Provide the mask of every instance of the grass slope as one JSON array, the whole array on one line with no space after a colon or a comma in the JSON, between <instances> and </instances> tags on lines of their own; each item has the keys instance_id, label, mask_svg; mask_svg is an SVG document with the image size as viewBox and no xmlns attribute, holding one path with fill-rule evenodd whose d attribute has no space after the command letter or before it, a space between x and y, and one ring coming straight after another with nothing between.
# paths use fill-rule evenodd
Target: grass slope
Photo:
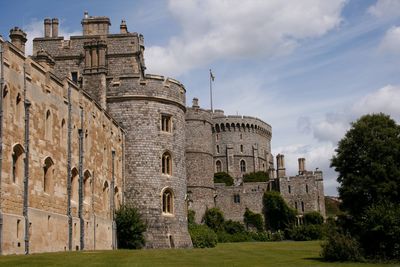
<instances>
[{"instance_id":1,"label":"grass slope","mask_svg":"<svg viewBox=\"0 0 400 267\"><path fill-rule=\"evenodd\" d=\"M165 250L145 250L131 251L127 250L109 251L95 251L63 253L54 253L38 254L26 256L0 256L0 266L4 266L11 267L16 266L20 267L27 266L32 267L41 266L82 266L89 267L94 266L98 267L103 266L111 267L116 266L127 266L125 267L146 266L152 267L161 266L215 266L219 267L230 266L283 266L287 267L294 266L298 267L305 266L360 266L364 267L373 266L382 266L382 264L338 263L326 263L321 261L319 256L320 246L320 242L277 242L255 243L236 243L218 244L217 248L209 249L187 249ZM398 265L383 265L386 266L400 266Z\"/></svg>"}]
</instances>

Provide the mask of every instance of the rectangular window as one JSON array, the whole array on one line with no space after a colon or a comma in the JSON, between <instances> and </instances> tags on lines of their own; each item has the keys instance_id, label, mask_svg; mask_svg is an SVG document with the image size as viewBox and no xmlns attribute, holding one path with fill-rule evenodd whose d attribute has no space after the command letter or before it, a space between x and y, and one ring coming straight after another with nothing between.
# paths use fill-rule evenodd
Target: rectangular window
<instances>
[{"instance_id":1,"label":"rectangular window","mask_svg":"<svg viewBox=\"0 0 400 267\"><path fill-rule=\"evenodd\" d=\"M169 115L162 115L161 118L161 130L165 132L171 132L172 130L172 123L171 116Z\"/></svg>"},{"instance_id":2,"label":"rectangular window","mask_svg":"<svg viewBox=\"0 0 400 267\"><path fill-rule=\"evenodd\" d=\"M303 211L304 213L304 202L301 202L302 213Z\"/></svg>"},{"instance_id":3,"label":"rectangular window","mask_svg":"<svg viewBox=\"0 0 400 267\"><path fill-rule=\"evenodd\" d=\"M234 197L234 203L240 203L240 195L239 194L235 194Z\"/></svg>"},{"instance_id":4,"label":"rectangular window","mask_svg":"<svg viewBox=\"0 0 400 267\"><path fill-rule=\"evenodd\" d=\"M78 72L71 72L71 79L74 83L78 83Z\"/></svg>"},{"instance_id":5,"label":"rectangular window","mask_svg":"<svg viewBox=\"0 0 400 267\"><path fill-rule=\"evenodd\" d=\"M291 194L291 187L292 186L288 185L288 193Z\"/></svg>"}]
</instances>

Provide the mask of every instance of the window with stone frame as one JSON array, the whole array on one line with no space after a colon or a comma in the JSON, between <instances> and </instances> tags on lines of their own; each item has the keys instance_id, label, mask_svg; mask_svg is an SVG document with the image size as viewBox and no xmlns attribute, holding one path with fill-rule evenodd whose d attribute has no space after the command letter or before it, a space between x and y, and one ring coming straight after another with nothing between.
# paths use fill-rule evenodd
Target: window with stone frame
<instances>
[{"instance_id":1,"label":"window with stone frame","mask_svg":"<svg viewBox=\"0 0 400 267\"><path fill-rule=\"evenodd\" d=\"M24 172L24 162L23 158L24 151L23 147L19 144L18 144L14 146L12 154L12 182L18 184L22 184Z\"/></svg>"},{"instance_id":2,"label":"window with stone frame","mask_svg":"<svg viewBox=\"0 0 400 267\"><path fill-rule=\"evenodd\" d=\"M163 114L161 116L161 130L164 132L172 132L172 117L171 115Z\"/></svg>"},{"instance_id":3,"label":"window with stone frame","mask_svg":"<svg viewBox=\"0 0 400 267\"><path fill-rule=\"evenodd\" d=\"M240 171L243 173L247 172L246 171L246 162L243 160L241 160L240 163Z\"/></svg>"},{"instance_id":4,"label":"window with stone frame","mask_svg":"<svg viewBox=\"0 0 400 267\"><path fill-rule=\"evenodd\" d=\"M78 193L79 189L79 185L78 181L79 179L78 174L79 174L77 169L75 168L74 167L71 171L71 201L75 202L73 203L78 203L78 197L79 197Z\"/></svg>"},{"instance_id":5,"label":"window with stone frame","mask_svg":"<svg viewBox=\"0 0 400 267\"><path fill-rule=\"evenodd\" d=\"M43 191L47 193L51 193L52 186L54 177L54 165L53 160L49 157L47 157L44 162L43 171L44 171L43 176Z\"/></svg>"},{"instance_id":6,"label":"window with stone frame","mask_svg":"<svg viewBox=\"0 0 400 267\"><path fill-rule=\"evenodd\" d=\"M52 140L52 115L50 111L51 110L47 110L46 112L45 121L45 139L48 140Z\"/></svg>"},{"instance_id":7,"label":"window with stone frame","mask_svg":"<svg viewBox=\"0 0 400 267\"><path fill-rule=\"evenodd\" d=\"M171 155L167 152L165 152L162 156L162 174L168 175L172 175L172 160Z\"/></svg>"},{"instance_id":8,"label":"window with stone frame","mask_svg":"<svg viewBox=\"0 0 400 267\"><path fill-rule=\"evenodd\" d=\"M220 160L217 160L216 163L216 170L217 174L218 172L222 172L222 164Z\"/></svg>"},{"instance_id":9,"label":"window with stone frame","mask_svg":"<svg viewBox=\"0 0 400 267\"><path fill-rule=\"evenodd\" d=\"M240 195L238 194L234 194L234 203L235 203L239 204L240 202Z\"/></svg>"},{"instance_id":10,"label":"window with stone frame","mask_svg":"<svg viewBox=\"0 0 400 267\"><path fill-rule=\"evenodd\" d=\"M217 154L221 153L220 152L220 148L218 144L216 147Z\"/></svg>"},{"instance_id":11,"label":"window with stone frame","mask_svg":"<svg viewBox=\"0 0 400 267\"><path fill-rule=\"evenodd\" d=\"M173 193L171 189L168 188L164 190L162 196L162 212L165 214L172 214L174 213L173 204Z\"/></svg>"}]
</instances>

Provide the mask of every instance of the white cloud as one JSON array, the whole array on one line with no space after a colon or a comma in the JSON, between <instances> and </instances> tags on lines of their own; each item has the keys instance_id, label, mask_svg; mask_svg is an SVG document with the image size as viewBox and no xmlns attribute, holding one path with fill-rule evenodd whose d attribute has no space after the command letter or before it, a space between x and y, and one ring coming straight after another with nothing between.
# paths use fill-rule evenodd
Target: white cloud
<instances>
[{"instance_id":1,"label":"white cloud","mask_svg":"<svg viewBox=\"0 0 400 267\"><path fill-rule=\"evenodd\" d=\"M363 97L360 101L356 102L352 108L352 111L357 117L369 113L378 113L382 112L392 116L391 117L400 122L400 86L388 85L374 92Z\"/></svg>"},{"instance_id":2,"label":"white cloud","mask_svg":"<svg viewBox=\"0 0 400 267\"><path fill-rule=\"evenodd\" d=\"M33 20L31 23L23 27L25 32L27 33L26 53L27 55L31 55L32 54L33 46L33 39L39 37L43 37L44 35L44 30L43 21ZM71 36L81 35L81 32L77 31L69 31L69 29L63 28L62 25L62 21L60 22L59 31L59 36L64 36L64 39L69 39L70 35Z\"/></svg>"},{"instance_id":3,"label":"white cloud","mask_svg":"<svg viewBox=\"0 0 400 267\"><path fill-rule=\"evenodd\" d=\"M324 119L313 126L313 133L315 138L320 141L328 141L335 145L343 136L350 127L351 115L344 113L330 113L326 114Z\"/></svg>"},{"instance_id":4,"label":"white cloud","mask_svg":"<svg viewBox=\"0 0 400 267\"><path fill-rule=\"evenodd\" d=\"M391 27L385 34L379 46L379 49L381 52L393 54L400 54L400 27Z\"/></svg>"},{"instance_id":5,"label":"white cloud","mask_svg":"<svg viewBox=\"0 0 400 267\"><path fill-rule=\"evenodd\" d=\"M376 17L381 18L387 19L400 16L400 1L398 0L378 0L376 3L368 8L368 13Z\"/></svg>"},{"instance_id":6,"label":"white cloud","mask_svg":"<svg viewBox=\"0 0 400 267\"><path fill-rule=\"evenodd\" d=\"M180 24L182 31L180 35L171 38L167 47L158 46L148 47L146 51L146 59L150 72L172 75L178 75L193 68L205 65L215 60L222 59L235 59L264 57L290 53L302 39L317 37L338 26L341 21L341 11L347 0L305 0L301 1L261 0L237 0L225 1L203 0L169 0L169 7L170 11Z\"/></svg>"}]
</instances>

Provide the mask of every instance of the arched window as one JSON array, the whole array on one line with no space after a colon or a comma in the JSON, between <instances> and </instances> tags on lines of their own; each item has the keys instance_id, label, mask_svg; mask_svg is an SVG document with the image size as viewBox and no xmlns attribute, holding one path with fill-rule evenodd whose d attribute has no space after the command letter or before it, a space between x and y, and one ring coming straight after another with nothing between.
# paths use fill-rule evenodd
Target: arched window
<instances>
[{"instance_id":1,"label":"arched window","mask_svg":"<svg viewBox=\"0 0 400 267\"><path fill-rule=\"evenodd\" d=\"M23 157L24 151L23 147L19 144L18 144L14 146L12 154L12 179L13 183L20 184L22 184L23 179L24 171Z\"/></svg>"},{"instance_id":2,"label":"arched window","mask_svg":"<svg viewBox=\"0 0 400 267\"><path fill-rule=\"evenodd\" d=\"M173 194L172 190L168 188L163 191L162 198L162 212L168 214L173 214Z\"/></svg>"},{"instance_id":3,"label":"arched window","mask_svg":"<svg viewBox=\"0 0 400 267\"><path fill-rule=\"evenodd\" d=\"M165 152L162 156L162 174L168 175L172 175L172 160L171 155L167 152Z\"/></svg>"},{"instance_id":4,"label":"arched window","mask_svg":"<svg viewBox=\"0 0 400 267\"><path fill-rule=\"evenodd\" d=\"M53 183L54 173L54 164L51 158L49 157L47 157L44 162L43 172L44 170L43 177L43 188L44 192L49 193L51 193L51 188Z\"/></svg>"},{"instance_id":5,"label":"arched window","mask_svg":"<svg viewBox=\"0 0 400 267\"><path fill-rule=\"evenodd\" d=\"M47 110L45 118L45 139L50 140L52 139L52 118L50 110Z\"/></svg>"},{"instance_id":6,"label":"arched window","mask_svg":"<svg viewBox=\"0 0 400 267\"><path fill-rule=\"evenodd\" d=\"M241 143L240 148L240 152L243 153L243 145Z\"/></svg>"},{"instance_id":7,"label":"arched window","mask_svg":"<svg viewBox=\"0 0 400 267\"><path fill-rule=\"evenodd\" d=\"M78 170L75 168L74 167L71 171L71 200L77 203L78 203L79 200L78 199L79 195L78 197L79 185L78 181L79 179L78 174Z\"/></svg>"},{"instance_id":8,"label":"arched window","mask_svg":"<svg viewBox=\"0 0 400 267\"><path fill-rule=\"evenodd\" d=\"M84 198L83 198L85 202L89 203L90 202L91 192L91 183L92 183L91 179L91 175L89 171L87 169L84 173L84 182L83 186L84 188L83 192L84 194Z\"/></svg>"},{"instance_id":9,"label":"arched window","mask_svg":"<svg viewBox=\"0 0 400 267\"><path fill-rule=\"evenodd\" d=\"M216 170L217 174L218 172L222 172L222 164L220 160L217 160L216 163Z\"/></svg>"},{"instance_id":10,"label":"arched window","mask_svg":"<svg viewBox=\"0 0 400 267\"><path fill-rule=\"evenodd\" d=\"M102 191L103 195L103 203L105 210L109 210L110 205L109 194L109 186L108 181L105 181L103 187Z\"/></svg>"},{"instance_id":11,"label":"arched window","mask_svg":"<svg viewBox=\"0 0 400 267\"><path fill-rule=\"evenodd\" d=\"M243 160L241 160L240 163L240 170L242 173L246 172L246 162Z\"/></svg>"}]
</instances>

